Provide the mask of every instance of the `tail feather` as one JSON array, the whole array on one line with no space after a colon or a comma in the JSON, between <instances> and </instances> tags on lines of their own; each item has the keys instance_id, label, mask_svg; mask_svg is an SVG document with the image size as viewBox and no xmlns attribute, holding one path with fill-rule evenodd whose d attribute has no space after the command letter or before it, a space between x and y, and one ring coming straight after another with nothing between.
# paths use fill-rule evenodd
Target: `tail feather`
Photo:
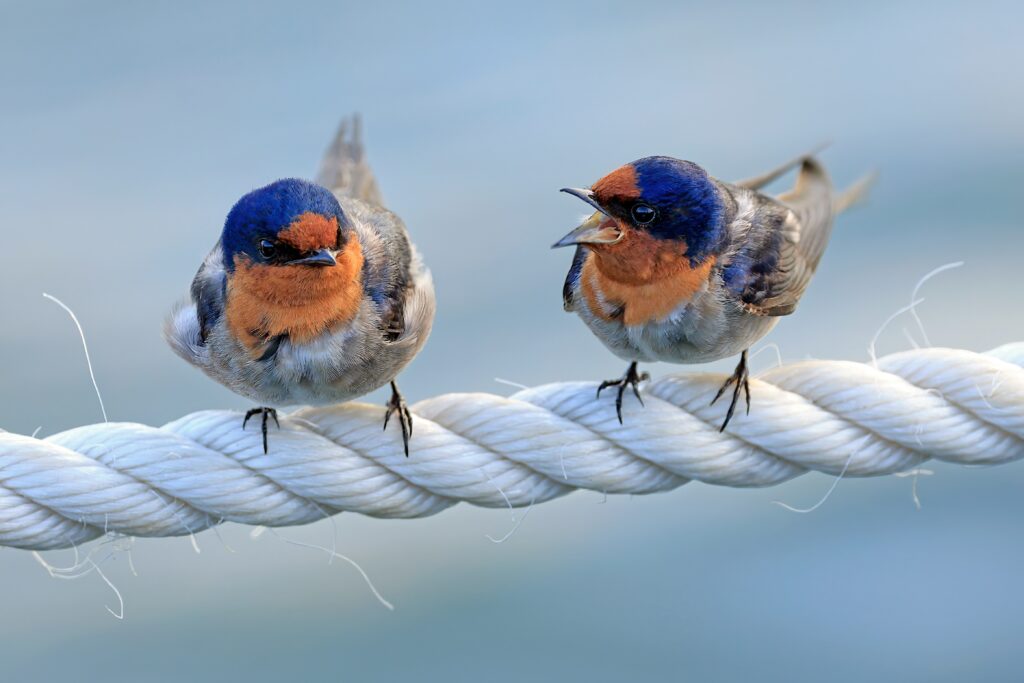
<instances>
[{"instance_id":1,"label":"tail feather","mask_svg":"<svg viewBox=\"0 0 1024 683\"><path fill-rule=\"evenodd\" d=\"M826 142L800 155L789 160L775 168L760 175L738 181L733 183L734 185L754 190L758 190L777 179L798 165L802 164L805 160L816 155L829 146L830 143Z\"/></svg>"},{"instance_id":2,"label":"tail feather","mask_svg":"<svg viewBox=\"0 0 1024 683\"><path fill-rule=\"evenodd\" d=\"M837 215L865 201L871 188L877 180L878 173L874 171L862 177L834 198L833 203L833 212Z\"/></svg>"},{"instance_id":3,"label":"tail feather","mask_svg":"<svg viewBox=\"0 0 1024 683\"><path fill-rule=\"evenodd\" d=\"M372 170L366 160L362 141L361 120L358 113L341 120L334 139L323 157L317 178L318 183L340 196L359 199L371 204L382 206L383 202Z\"/></svg>"},{"instance_id":4,"label":"tail feather","mask_svg":"<svg viewBox=\"0 0 1024 683\"><path fill-rule=\"evenodd\" d=\"M804 157L802 161L793 188L783 193L777 195L777 199L787 204L799 214L808 211L819 213L822 206L831 207L833 202L831 181L823 165L812 157Z\"/></svg>"}]
</instances>

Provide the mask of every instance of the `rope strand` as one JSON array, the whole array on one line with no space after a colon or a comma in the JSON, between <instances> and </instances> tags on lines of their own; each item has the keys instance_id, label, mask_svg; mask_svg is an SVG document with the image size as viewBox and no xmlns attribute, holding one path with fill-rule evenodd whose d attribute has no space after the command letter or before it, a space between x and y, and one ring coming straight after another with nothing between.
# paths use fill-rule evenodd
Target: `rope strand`
<instances>
[{"instance_id":1,"label":"rope strand","mask_svg":"<svg viewBox=\"0 0 1024 683\"><path fill-rule=\"evenodd\" d=\"M389 519L432 515L462 501L485 507L528 507L582 488L609 493L640 494L671 490L692 480L723 486L752 487L776 485L810 470L845 476L876 476L911 470L929 457L961 464L997 464L1024 458L1024 342L982 354L950 349L918 349L880 358L876 365L839 361L809 361L778 367L751 381L753 410L734 419L725 434L718 431L726 406L709 404L724 377L705 373L669 376L650 383L643 392L645 407L627 397L620 426L610 396L595 399L595 383L558 383L522 390L508 398L484 393L446 394L417 403L410 458L404 457L399 429L381 430L384 408L360 403L302 409L281 418L281 429L272 432L269 454L264 454L259 429L242 430L242 414L232 411L193 412L160 428L130 423L93 424L41 439L0 432L0 545L36 550L70 547L107 534L154 537L188 535L226 521L265 526L303 525L346 510Z\"/></svg>"}]
</instances>

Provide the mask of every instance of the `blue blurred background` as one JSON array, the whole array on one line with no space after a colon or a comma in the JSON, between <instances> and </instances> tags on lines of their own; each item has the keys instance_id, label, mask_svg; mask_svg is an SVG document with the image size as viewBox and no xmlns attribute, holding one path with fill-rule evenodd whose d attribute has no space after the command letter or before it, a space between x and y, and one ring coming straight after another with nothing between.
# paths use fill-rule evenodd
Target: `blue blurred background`
<instances>
[{"instance_id":1,"label":"blue blurred background","mask_svg":"<svg viewBox=\"0 0 1024 683\"><path fill-rule=\"evenodd\" d=\"M411 401L448 391L511 392L495 376L526 384L617 376L623 368L559 303L570 253L547 248L579 219L582 206L556 189L589 183L624 162L653 153L693 159L723 179L750 176L825 140L834 141L823 157L840 186L875 168L881 177L868 205L844 216L801 309L770 336L786 361L811 357L865 360L870 337L930 269L952 261L966 262L925 285L920 311L932 343L981 350L1024 338L1020 301L1021 191L1024 176L1021 3L872 2L612 3L515 2L489 8L451 3L15 3L0 5L0 230L4 240L0 279L0 427L43 435L101 419L74 327L43 291L62 297L81 318L111 419L161 424L194 409L248 405L177 359L160 340L161 317L185 289L236 197L279 176L311 176L342 114L363 112L369 156L389 205L404 217L435 275L440 307L433 338L401 382ZM811 506L832 481L812 474L771 490L738 491L691 484L669 494L629 498L580 493L535 508L506 543L492 544L514 524L510 512L460 507L423 521L380 521L351 516L279 533L286 539L337 547L362 565L397 611L383 610L350 565L235 525L189 539L136 542L133 575L124 553L95 556L125 599L125 621L110 617L119 600L98 575L58 582L23 551L0 550L0 658L3 680L374 680L866 680L1019 680L1024 606L1021 588L1024 465L979 470L931 464L915 509L910 479L844 480L813 514L790 513L770 501ZM904 349L916 329L901 317L880 337L880 353ZM763 371L776 361L770 350L753 361ZM54 564L71 564L70 552L45 554Z\"/></svg>"}]
</instances>

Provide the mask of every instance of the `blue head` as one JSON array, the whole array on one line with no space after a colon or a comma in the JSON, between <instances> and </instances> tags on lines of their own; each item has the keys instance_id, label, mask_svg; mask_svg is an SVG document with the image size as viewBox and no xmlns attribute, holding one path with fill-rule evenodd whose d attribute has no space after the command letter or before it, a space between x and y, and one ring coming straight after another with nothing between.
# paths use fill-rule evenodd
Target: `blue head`
<instances>
[{"instance_id":1,"label":"blue head","mask_svg":"<svg viewBox=\"0 0 1024 683\"><path fill-rule=\"evenodd\" d=\"M291 266L298 265L314 267L332 266L336 264L335 256L344 246L351 227L338 201L330 191L316 184L301 179L282 179L244 195L230 210L225 223L221 239L225 268L232 273L239 261L262 266Z\"/></svg>"},{"instance_id":2,"label":"blue head","mask_svg":"<svg viewBox=\"0 0 1024 683\"><path fill-rule=\"evenodd\" d=\"M615 244L626 230L639 231L659 240L676 240L685 244L687 256L693 265L701 262L717 248L722 238L724 208L716 186L703 169L691 162L664 156L653 156L643 158L621 167L597 181L590 190L565 189L588 202L612 220L593 219L591 232L571 240L572 233L557 244L582 243L590 245Z\"/></svg>"}]
</instances>

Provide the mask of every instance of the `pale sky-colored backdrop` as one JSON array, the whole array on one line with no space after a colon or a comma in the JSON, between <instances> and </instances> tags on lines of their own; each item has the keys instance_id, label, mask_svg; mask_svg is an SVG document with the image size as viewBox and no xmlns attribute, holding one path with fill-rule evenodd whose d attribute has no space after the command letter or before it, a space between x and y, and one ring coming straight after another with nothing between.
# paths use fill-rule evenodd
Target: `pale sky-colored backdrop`
<instances>
[{"instance_id":1,"label":"pale sky-colored backdrop","mask_svg":"<svg viewBox=\"0 0 1024 683\"><path fill-rule=\"evenodd\" d=\"M560 304L560 288L571 254L547 246L576 223L583 207L556 189L587 184L622 163L651 153L687 157L724 179L751 175L825 140L833 141L824 158L839 185L875 167L881 178L868 204L843 218L802 307L769 337L787 361L811 357L865 360L869 338L927 271L946 262L966 262L925 285L920 311L932 343L981 350L1024 338L1021 298L1024 65L1020 3L881 2L589 3L513 2L486 9L466 3L4 3L0 10L0 236L0 427L47 434L100 419L76 333L63 312L40 295L49 291L73 307L83 323L110 418L159 424L194 409L248 405L176 358L160 340L160 319L185 288L238 195L281 176L311 176L340 116L363 112L369 155L389 205L403 217L436 275L439 306L434 336L401 382L411 401L447 391L510 391L495 376L527 384L617 376L624 368ZM1024 465L976 470L939 465L918 483L923 509L913 506L910 479L844 480L812 515L787 512L770 501L810 506L831 482L815 474L771 490L743 492L691 484L669 494L635 498L579 494L535 508L507 543L490 543L513 525L510 513L461 507L423 521L379 521L350 516L280 533L283 538L337 547L361 563L397 611L382 610L353 569L268 533L255 540L240 526L188 539L137 542L133 576L123 553L101 565L126 600L123 623L106 613L118 600L96 573L74 582L51 579L27 552L0 550L0 669L3 680L526 680L1009 680L1021 676ZM881 353L907 348L909 323L901 317L879 340ZM649 367L655 373L731 369L732 360L707 368ZM770 350L754 359L757 370L776 362ZM48 553L49 562L69 564L71 553Z\"/></svg>"}]
</instances>

